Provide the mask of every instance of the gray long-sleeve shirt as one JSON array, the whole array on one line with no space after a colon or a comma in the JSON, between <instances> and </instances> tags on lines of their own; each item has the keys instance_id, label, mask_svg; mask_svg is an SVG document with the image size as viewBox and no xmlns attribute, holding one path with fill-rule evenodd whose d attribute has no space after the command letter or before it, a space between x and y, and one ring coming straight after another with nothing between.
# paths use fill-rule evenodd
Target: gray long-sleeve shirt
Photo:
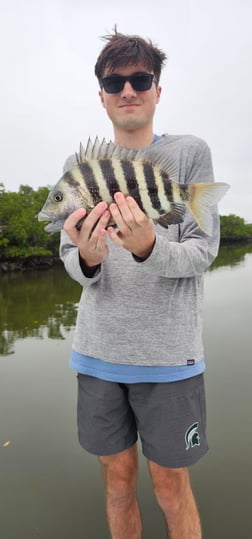
<instances>
[{"instance_id":1,"label":"gray long-sleeve shirt","mask_svg":"<svg viewBox=\"0 0 252 539\"><path fill-rule=\"evenodd\" d=\"M60 255L70 276L84 286L80 301L73 343L73 348L76 352L113 363L133 365L144 365L175 366L186 365L188 359L194 359L196 363L204 357L202 337L203 273L217 255L219 244L219 221L216 207L213 207L213 232L211 238L203 233L187 210L183 224L171 225L168 230L156 225L156 241L151 255L144 262L139 262L127 251L114 245L112 241L108 240L109 256L101 265L92 278L86 277L80 267L78 249L72 243L65 231L61 233ZM179 183L198 182L213 182L212 162L209 148L203 140L189 135L179 136L165 135L167 142L167 151L177 163L175 180ZM76 164L72 156L65 165L65 171Z\"/></svg>"}]
</instances>

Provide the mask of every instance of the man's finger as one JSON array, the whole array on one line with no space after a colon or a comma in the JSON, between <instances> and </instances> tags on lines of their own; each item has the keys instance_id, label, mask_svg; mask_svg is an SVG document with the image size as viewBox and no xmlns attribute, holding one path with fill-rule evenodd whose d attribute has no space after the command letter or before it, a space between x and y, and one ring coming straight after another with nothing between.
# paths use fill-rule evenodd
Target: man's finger
<instances>
[{"instance_id":1,"label":"man's finger","mask_svg":"<svg viewBox=\"0 0 252 539\"><path fill-rule=\"evenodd\" d=\"M109 233L110 238L117 246L122 247L123 245L123 240L119 237L120 232L116 232L114 228L112 227L108 227L107 229L108 235Z\"/></svg>"},{"instance_id":2,"label":"man's finger","mask_svg":"<svg viewBox=\"0 0 252 539\"><path fill-rule=\"evenodd\" d=\"M66 220L64 224L64 230L68 231L69 230L75 227L81 218L82 219L86 214L86 209L84 208L80 208L76 210L66 219Z\"/></svg>"},{"instance_id":3,"label":"man's finger","mask_svg":"<svg viewBox=\"0 0 252 539\"><path fill-rule=\"evenodd\" d=\"M83 226L87 229L91 231L97 222L99 220L106 210L108 206L106 202L102 201L103 202L98 203L90 212L85 219Z\"/></svg>"},{"instance_id":4,"label":"man's finger","mask_svg":"<svg viewBox=\"0 0 252 539\"><path fill-rule=\"evenodd\" d=\"M129 197L126 198L126 203L127 201L128 206L134 217L136 222L139 226L142 226L146 224L149 219L146 215L141 209L137 203L134 198L129 196Z\"/></svg>"}]
</instances>

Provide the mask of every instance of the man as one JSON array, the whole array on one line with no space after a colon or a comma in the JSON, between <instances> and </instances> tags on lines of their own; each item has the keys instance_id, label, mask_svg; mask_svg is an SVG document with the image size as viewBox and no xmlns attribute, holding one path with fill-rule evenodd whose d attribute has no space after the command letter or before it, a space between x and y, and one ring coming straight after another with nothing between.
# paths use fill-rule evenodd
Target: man
<instances>
[{"instance_id":1,"label":"man","mask_svg":"<svg viewBox=\"0 0 252 539\"><path fill-rule=\"evenodd\" d=\"M180 225L171 225L168 230L157 225L143 213L133 198L118 192L110 206L101 201L87 216L85 209L76 210L65 222L61 240L61 257L69 274L84 287L79 306L71 360L71 367L78 372L78 426L80 443L88 451L99 456L104 476L108 522L112 539L140 539L142 535L141 521L136 492L137 486L137 438L141 439L143 453L147 459L157 501L163 513L169 539L198 539L202 538L199 515L191 488L188 468L207 452L205 427L204 358L202 339L202 289L203 273L217 255L219 238L218 215L213 211L214 224L212 237L202 233L188 212ZM158 153L160 138L167 141L166 150L176 165L176 182L214 181L210 152L205 142L193 136L154 135L153 118L161 93L159 78L166 56L159 48L137 36L128 36L116 32L105 38L107 42L96 62L95 70L100 86L99 97L113 125L114 143L131 148L154 148ZM66 162L65 171L77 163L73 155ZM82 216L87 217L78 231L76 225ZM112 215L117 227L107 226Z\"/></svg>"}]
</instances>

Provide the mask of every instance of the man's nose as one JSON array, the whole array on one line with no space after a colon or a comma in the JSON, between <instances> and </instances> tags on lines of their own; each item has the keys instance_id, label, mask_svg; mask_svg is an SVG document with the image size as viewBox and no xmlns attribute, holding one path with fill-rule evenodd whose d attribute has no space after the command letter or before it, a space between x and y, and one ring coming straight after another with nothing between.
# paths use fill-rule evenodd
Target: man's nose
<instances>
[{"instance_id":1,"label":"man's nose","mask_svg":"<svg viewBox=\"0 0 252 539\"><path fill-rule=\"evenodd\" d=\"M136 92L129 81L125 81L124 87L123 88L121 92L121 96L124 97L132 96L133 94L135 97L136 93Z\"/></svg>"}]
</instances>

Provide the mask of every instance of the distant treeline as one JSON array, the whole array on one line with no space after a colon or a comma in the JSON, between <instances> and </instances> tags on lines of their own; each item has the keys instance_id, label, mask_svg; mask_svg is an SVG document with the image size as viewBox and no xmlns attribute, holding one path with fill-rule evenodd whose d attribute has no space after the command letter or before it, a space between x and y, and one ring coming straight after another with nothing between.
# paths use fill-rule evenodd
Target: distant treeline
<instances>
[{"instance_id":1,"label":"distant treeline","mask_svg":"<svg viewBox=\"0 0 252 539\"><path fill-rule=\"evenodd\" d=\"M44 231L45 223L37 220L36 216L41 209L47 197L49 191L49 187L42 187L35 190L31 187L27 185L21 185L18 192L7 192L2 182L0 184L0 260L5 260L15 258L24 258L38 256L57 256L59 244L59 232L51 235ZM221 238L223 242L238 242L252 240L252 224L245 224L244 219L232 214L227 216L221 216Z\"/></svg>"},{"instance_id":2,"label":"distant treeline","mask_svg":"<svg viewBox=\"0 0 252 539\"><path fill-rule=\"evenodd\" d=\"M58 255L59 238L59 234L50 235L44 231L45 223L38 222L36 216L41 209L48 195L49 187L41 187L36 191L31 187L27 185L21 185L18 192L9 192L5 191L4 185L0 182L0 259L3 260L13 258L26 258L32 256L47 256Z\"/></svg>"},{"instance_id":3,"label":"distant treeline","mask_svg":"<svg viewBox=\"0 0 252 539\"><path fill-rule=\"evenodd\" d=\"M252 241L252 224L246 224L243 218L232 214L225 216L220 216L220 222L221 238L222 242L237 242Z\"/></svg>"}]
</instances>

